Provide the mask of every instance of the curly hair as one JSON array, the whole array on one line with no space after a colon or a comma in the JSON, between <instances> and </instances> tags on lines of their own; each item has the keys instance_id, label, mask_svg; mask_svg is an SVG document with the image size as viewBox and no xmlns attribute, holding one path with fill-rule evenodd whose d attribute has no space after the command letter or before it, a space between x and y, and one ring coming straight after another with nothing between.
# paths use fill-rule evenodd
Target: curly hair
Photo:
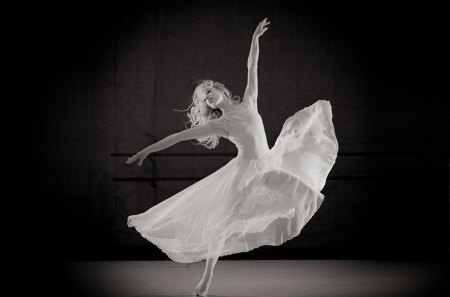
<instances>
[{"instance_id":1,"label":"curly hair","mask_svg":"<svg viewBox=\"0 0 450 297\"><path fill-rule=\"evenodd\" d=\"M196 82L197 86L196 86L192 96L192 102L189 107L185 110L174 110L177 111L181 111L183 112L191 108L189 113L187 114L189 121L184 123L185 127L189 129L206 124L210 119L216 119L222 117L222 111L218 108L214 109L208 106L207 105L208 112L206 115L206 120L204 123L202 120L202 116L198 114L201 112L198 106L200 100L203 100L205 96L201 90L205 87L212 87L219 91L223 92L226 97L233 102L242 102L242 99L238 95L233 96L229 90L223 84L219 82L215 82L209 79L204 79ZM216 135L207 137L197 138L198 142L193 144L197 145L202 145L209 149L214 149L218 145L220 136ZM192 124L189 128L185 125L188 123ZM190 106L195 105L192 107Z\"/></svg>"}]
</instances>

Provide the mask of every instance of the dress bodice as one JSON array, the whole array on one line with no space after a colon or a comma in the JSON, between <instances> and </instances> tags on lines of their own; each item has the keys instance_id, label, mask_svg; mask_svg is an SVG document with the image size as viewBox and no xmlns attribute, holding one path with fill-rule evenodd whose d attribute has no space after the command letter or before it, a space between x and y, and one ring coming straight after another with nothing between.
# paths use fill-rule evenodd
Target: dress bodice
<instances>
[{"instance_id":1,"label":"dress bodice","mask_svg":"<svg viewBox=\"0 0 450 297\"><path fill-rule=\"evenodd\" d=\"M255 108L251 102L245 101L240 104L235 106L235 109L223 115L220 120L224 122L224 126L227 133L225 137L235 144L238 150L237 158L248 159L259 159L265 156L266 153L270 150L268 146L267 139L262 119L256 108Z\"/></svg>"}]
</instances>

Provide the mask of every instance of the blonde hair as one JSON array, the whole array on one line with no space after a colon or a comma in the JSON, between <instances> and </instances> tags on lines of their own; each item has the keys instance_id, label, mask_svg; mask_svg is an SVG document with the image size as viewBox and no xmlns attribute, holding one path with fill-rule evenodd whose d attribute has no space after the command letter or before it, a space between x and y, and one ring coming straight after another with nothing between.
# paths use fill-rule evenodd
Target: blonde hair
<instances>
[{"instance_id":1,"label":"blonde hair","mask_svg":"<svg viewBox=\"0 0 450 297\"><path fill-rule=\"evenodd\" d=\"M200 110L198 106L200 100L204 100L205 94L201 90L206 87L212 87L219 91L223 92L226 97L232 102L242 102L242 99L238 96L232 96L231 92L220 82L215 82L209 79L204 79L196 82L197 85L193 93L192 98L192 102L189 107L185 110L174 110L177 111L181 111L183 112L191 108L189 113L187 114L189 121L184 123L186 128L186 124L189 123L192 125L187 129L189 129L206 124L209 120L214 119L220 118L222 115L222 111L218 108L214 109L206 105L208 110L207 114L205 115L207 119L203 123L201 115L199 115ZM220 136L215 135L213 136L198 138L197 139L199 143L193 143L196 145L202 145L209 149L214 149L218 145ZM192 107L190 106L195 105Z\"/></svg>"}]
</instances>

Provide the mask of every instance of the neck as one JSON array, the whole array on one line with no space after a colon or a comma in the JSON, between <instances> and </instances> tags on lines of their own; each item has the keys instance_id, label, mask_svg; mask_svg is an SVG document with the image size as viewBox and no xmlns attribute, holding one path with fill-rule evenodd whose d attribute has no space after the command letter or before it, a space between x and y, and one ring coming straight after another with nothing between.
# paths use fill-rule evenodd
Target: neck
<instances>
[{"instance_id":1,"label":"neck","mask_svg":"<svg viewBox=\"0 0 450 297\"><path fill-rule=\"evenodd\" d=\"M222 112L222 114L224 114L230 112L234 109L234 107L231 101L230 101L227 97L226 100L222 101L224 102L224 104L218 107Z\"/></svg>"}]
</instances>

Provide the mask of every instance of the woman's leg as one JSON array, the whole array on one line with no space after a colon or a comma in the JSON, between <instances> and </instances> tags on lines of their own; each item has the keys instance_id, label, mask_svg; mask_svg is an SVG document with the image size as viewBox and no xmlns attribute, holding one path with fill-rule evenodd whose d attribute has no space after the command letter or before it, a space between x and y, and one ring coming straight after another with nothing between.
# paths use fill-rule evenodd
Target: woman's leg
<instances>
[{"instance_id":1,"label":"woman's leg","mask_svg":"<svg viewBox=\"0 0 450 297\"><path fill-rule=\"evenodd\" d=\"M203 276L201 280L194 291L193 296L204 296L206 295L212 280L214 268L218 260L222 246L223 248L224 239L219 239L209 243L208 249L211 257L207 258L206 263L205 270Z\"/></svg>"},{"instance_id":2,"label":"woman's leg","mask_svg":"<svg viewBox=\"0 0 450 297\"><path fill-rule=\"evenodd\" d=\"M215 266L217 262L219 257L214 257L212 258L208 258L206 262L206 264L205 271L203 277L205 278L209 277L213 275L213 271Z\"/></svg>"}]
</instances>

